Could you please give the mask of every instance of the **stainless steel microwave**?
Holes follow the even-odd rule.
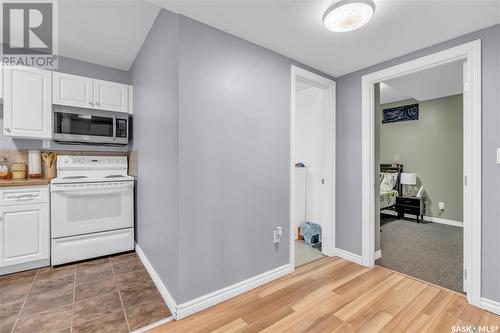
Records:
[[[129,117],[127,113],[102,111],[84,109],[68,108],[54,108],[53,129],[53,140],[58,142],[67,143],[80,143],[91,144],[114,145],[127,145],[129,136]]]

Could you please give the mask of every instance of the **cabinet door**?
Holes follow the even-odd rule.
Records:
[[[7,136],[21,138],[31,138],[50,139],[52,135],[52,105],[51,84],[52,72],[36,68],[32,68],[17,66],[4,66],[4,135]]]
[[[110,111],[123,112],[128,113],[128,85],[113,82],[98,80],[94,80],[94,93],[95,103],[94,108],[96,109]]]
[[[0,238],[2,245],[0,248],[0,266],[3,267],[36,261],[49,258],[50,231],[49,228],[49,215],[48,204],[29,205],[9,206],[0,207]]]
[[[79,76],[55,72],[54,71],[52,80],[53,84],[53,104],[65,105],[69,106],[87,108],[93,108],[93,79]]]
[[[131,86],[128,86],[128,113],[131,115],[133,115],[133,86],[129,85]]]

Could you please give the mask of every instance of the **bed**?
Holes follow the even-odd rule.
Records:
[[[395,208],[396,202],[396,198],[401,192],[401,188],[400,177],[403,170],[403,164],[380,164],[380,210],[386,209]]]

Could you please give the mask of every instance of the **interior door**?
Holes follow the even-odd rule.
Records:
[[[55,72],[53,74],[53,104],[65,105],[69,106],[87,108],[93,108],[93,79],[79,76]]]
[[[129,88],[128,85],[113,82],[98,80],[94,80],[94,91],[95,103],[94,108],[97,109],[109,111],[123,112],[128,113],[128,92]]]
[[[50,139],[52,135],[52,98],[51,94],[52,84],[51,85],[52,72],[36,68],[31,68],[19,66],[9,66],[4,68],[4,135],[13,137],[24,138],[29,138]]]
[[[50,241],[48,204],[8,206],[0,207],[0,239],[2,243],[0,247],[0,266],[4,267],[12,265],[20,264],[49,258],[49,245]]]

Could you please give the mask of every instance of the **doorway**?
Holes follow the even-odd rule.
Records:
[[[463,61],[463,178],[462,182],[463,198],[463,267],[464,289],[469,303],[480,307],[481,273],[481,42],[477,40],[389,68],[363,76],[362,81],[362,232],[363,265],[373,267],[375,260],[375,216],[376,212],[375,207],[376,172],[374,123],[375,119],[375,85],[383,81],[426,70],[446,64]]]
[[[332,256],[334,251],[335,209],[334,205],[335,199],[335,82],[313,73],[292,65],[291,74],[291,121],[290,182],[291,186],[290,205],[290,260],[292,269],[325,256]]]
[[[375,85],[375,179],[379,175],[380,182],[375,194],[380,199],[375,201],[375,225],[375,248],[377,255],[376,264],[460,293],[464,292],[463,237],[463,110],[463,61],[457,61],[383,81]]]

